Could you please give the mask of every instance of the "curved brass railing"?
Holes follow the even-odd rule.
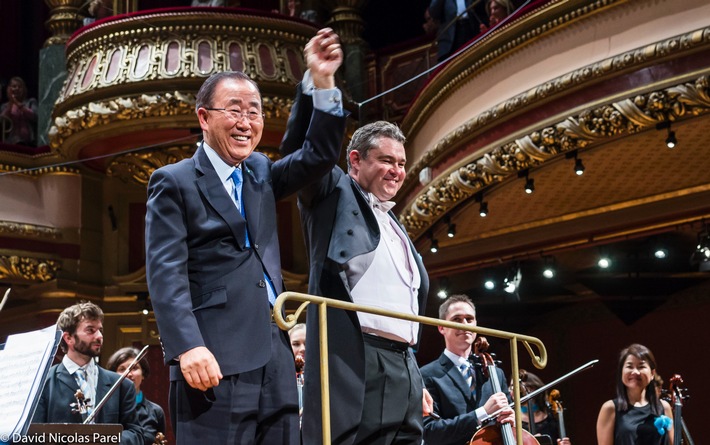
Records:
[[[319,313],[319,323],[321,335],[319,342],[320,352],[323,444],[331,443],[330,432],[329,370],[328,357],[327,316],[327,307],[368,313],[416,322],[429,325],[464,330],[493,337],[504,338],[510,340],[512,370],[510,375],[515,376],[519,375],[517,341],[522,342],[530,355],[534,366],[540,370],[547,365],[547,353],[544,345],[538,338],[478,326],[474,326],[427,317],[408,314],[306,294],[293,292],[283,292],[276,300],[273,311],[274,319],[279,327],[284,330],[288,330],[296,324],[300,315],[310,303],[318,304]],[[518,379],[513,378],[516,424],[518,445],[522,445],[522,425],[520,417],[520,389]],[[295,312],[283,318],[283,306],[288,299],[303,302]],[[534,353],[531,345],[535,345],[539,350],[539,356]]]

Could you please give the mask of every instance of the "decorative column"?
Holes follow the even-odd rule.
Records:
[[[48,143],[47,133],[51,123],[51,116],[54,103],[66,78],[66,61],[63,47],[70,37],[82,24],[83,15],[79,13],[84,0],[45,0],[51,14],[46,24],[52,35],[48,38],[40,52],[38,98],[39,105],[38,112],[38,145],[44,145]]]
[[[344,65],[345,79],[348,91],[355,101],[365,100],[365,57],[367,49],[366,43],[361,37],[364,27],[364,23],[361,17],[360,11],[366,0],[333,0],[334,5],[328,25],[333,28],[340,37],[345,56]]]

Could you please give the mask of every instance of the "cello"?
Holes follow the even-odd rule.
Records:
[[[468,445],[483,445],[487,444],[506,445],[517,445],[515,433],[513,427],[510,423],[500,424],[486,426],[478,430],[473,436]],[[489,353],[480,351],[479,355],[483,362],[483,369],[484,373],[491,383],[494,393],[502,392],[502,387],[498,379],[495,362]],[[533,435],[526,430],[522,430],[522,443],[525,445],[540,445]]]

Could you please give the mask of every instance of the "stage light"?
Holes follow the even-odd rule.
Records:
[[[443,277],[439,279],[439,288],[437,292],[437,294],[438,298],[443,299],[441,300],[448,298],[449,281],[447,277]]]
[[[696,248],[691,257],[691,265],[698,265],[699,271],[710,271],[710,232],[707,226],[699,233],[698,232]]]
[[[656,125],[657,130],[667,129],[668,135],[665,141],[666,146],[670,149],[676,148],[677,142],[675,132],[671,128],[671,121],[664,121]]]
[[[658,259],[663,259],[667,258],[668,254],[668,250],[663,248],[659,248],[654,251],[654,257]]]
[[[544,264],[542,274],[544,278],[550,279],[554,278],[556,274],[556,267],[554,258],[549,256],[543,256]]]
[[[534,192],[535,188],[534,183],[534,179],[526,176],[526,180],[525,184],[524,189],[527,194],[531,194]]]
[[[580,176],[584,174],[585,168],[585,167],[581,159],[576,159],[574,169],[576,175]]]
[[[430,251],[431,253],[435,253],[438,252],[439,248],[438,242],[436,238],[434,238],[433,234],[430,233],[430,237],[431,241]]]
[[[607,256],[602,256],[598,261],[598,265],[600,268],[605,269],[609,268],[611,266],[611,262],[610,258],[606,257]]]
[[[504,285],[503,289],[506,293],[513,294],[517,296],[517,292],[519,288],[522,278],[520,267],[516,266],[510,270],[508,276],[503,280]]]
[[[484,201],[483,200],[480,204],[479,215],[482,217],[486,217],[488,214],[488,203]]]
[[[444,220],[448,227],[447,228],[447,236],[450,238],[454,238],[456,234],[456,225],[452,223],[451,222],[450,217],[447,215]]]
[[[495,288],[495,283],[493,280],[489,279],[485,281],[484,284],[485,289],[490,290],[496,289]]]

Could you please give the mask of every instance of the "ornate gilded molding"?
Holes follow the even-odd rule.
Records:
[[[61,269],[58,262],[53,260],[14,256],[10,256],[0,255],[0,279],[12,281],[35,282],[45,282],[55,279],[57,271]]]
[[[79,170],[69,167],[58,165],[28,169],[27,169],[14,165],[0,164],[0,173],[13,172],[24,175],[37,177],[49,174],[66,174],[77,175],[79,174]]]
[[[0,235],[8,235],[21,237],[38,238],[57,240],[62,238],[62,232],[55,228],[30,224],[2,221],[0,221]]]
[[[510,57],[511,53],[529,44],[543,36],[616,4],[623,3],[628,0],[559,0],[547,3],[539,9],[532,10],[479,41],[460,56],[442,69],[441,73],[427,86],[425,91],[413,104],[402,124],[403,131],[412,139],[425,118],[448,97],[464,84],[470,81],[473,75],[504,57]],[[497,116],[490,116],[491,120]]]
[[[66,43],[72,33],[81,26],[83,17],[80,13],[80,9],[84,3],[84,0],[44,0],[49,8],[51,15],[45,24],[53,36],[47,39],[44,45],[46,47],[52,45]]]
[[[704,75],[693,81],[664,89],[634,96],[614,103],[597,107],[568,118],[554,125],[534,131],[515,141],[504,143],[478,159],[456,169],[422,190],[412,204],[400,215],[400,219],[413,237],[419,236],[440,216],[457,204],[489,185],[499,182],[529,167],[536,167],[560,153],[594,146],[620,136],[656,128],[658,123],[693,117],[710,112],[710,76]]]
[[[111,162],[107,170],[109,176],[117,177],[126,182],[131,182],[141,185],[147,185],[150,177],[155,170],[161,167],[178,162],[183,159],[191,157],[196,149],[195,144],[173,146],[146,153],[131,153],[120,156]]]

